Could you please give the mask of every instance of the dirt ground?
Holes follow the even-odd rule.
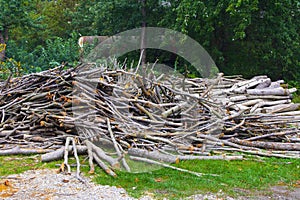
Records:
[[[245,200],[300,200],[300,188],[290,188],[287,186],[272,186],[274,187],[270,187],[269,190],[266,190],[258,191],[254,193],[246,190],[240,189],[236,189],[236,191],[239,197],[238,199]]]

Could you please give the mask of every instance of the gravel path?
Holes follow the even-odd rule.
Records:
[[[83,183],[76,179],[74,174],[68,175],[60,174],[56,173],[57,170],[44,169],[42,170],[33,170],[27,171],[19,175],[12,175],[8,177],[8,179],[11,185],[17,192],[10,197],[4,199],[11,200],[29,200],[27,199],[36,200],[46,199],[49,200],[92,200],[105,199],[126,200],[130,200],[135,199],[128,196],[127,192],[122,188],[113,187],[108,186],[96,185],[86,178],[85,177],[86,183]]]

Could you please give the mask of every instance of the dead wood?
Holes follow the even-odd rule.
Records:
[[[128,150],[128,154],[131,156],[135,156],[144,158],[148,158],[154,160],[161,161],[159,162],[174,163],[178,163],[179,161],[186,160],[242,160],[243,158],[243,156],[228,156],[224,155],[210,156],[206,156],[186,155],[179,155],[165,154],[157,150],[151,151],[135,148],[131,148],[129,149]]]
[[[45,153],[42,155],[41,156],[41,161],[44,162],[48,162],[56,160],[59,160],[63,158],[64,154],[64,147],[62,147],[54,151],[48,152],[50,153]],[[76,146],[77,150],[77,153],[83,155],[83,154],[87,154],[87,148],[86,146],[82,146],[78,145]],[[69,146],[69,153],[71,153],[73,149],[73,147]]]
[[[246,146],[262,148],[266,149],[277,150],[294,151],[299,151],[300,149],[300,144],[298,143],[288,143],[272,142],[254,141],[238,140],[240,139],[235,138],[231,138],[230,141],[238,144]]]
[[[114,61],[111,66],[101,64],[99,68],[93,63],[84,63],[74,68],[64,70],[63,65],[56,68],[11,79],[0,84],[0,150],[1,155],[9,154],[13,152],[24,153],[30,152],[35,153],[48,152],[42,156],[42,161],[49,161],[62,158],[71,154],[73,147],[62,148],[68,137],[77,137],[79,143],[76,148],[78,154],[84,153],[89,155],[90,172],[94,172],[94,161],[109,174],[115,176],[113,170],[123,168],[130,172],[127,154],[168,163],[173,163],[177,160],[192,159],[241,159],[233,152],[239,152],[264,156],[300,158],[299,153],[299,132],[300,118],[299,105],[291,102],[294,89],[285,88],[281,87],[282,80],[273,82],[266,76],[257,76],[247,80],[239,76],[224,77],[221,73],[214,79],[174,77],[170,74],[160,74],[157,78],[153,69],[147,69],[140,75],[137,70],[127,69]],[[216,149],[220,150],[214,157],[209,154]],[[276,150],[276,153],[266,153],[265,149]],[[233,154],[223,156],[224,152]],[[30,151],[24,149],[34,149]]]
[[[53,151],[50,149],[43,149],[39,148],[41,149],[31,148],[33,149],[27,148],[21,148],[18,146],[13,147],[15,148],[8,149],[4,149],[4,150],[2,149],[0,150],[0,154],[1,156],[6,155],[16,155],[20,154],[20,155],[24,154],[22,155],[35,154],[43,154]]]

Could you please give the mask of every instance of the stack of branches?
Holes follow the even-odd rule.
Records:
[[[72,82],[73,78],[72,73],[75,69],[69,69],[65,70],[63,65],[56,68],[38,73],[31,74],[16,78],[11,78],[1,83],[0,106],[1,113],[0,136],[0,144],[2,149],[7,151],[0,154],[8,152],[17,153],[30,153],[35,152],[38,148],[40,153],[50,151],[58,148],[64,144],[64,139],[68,136],[73,136],[77,134],[74,131],[74,126],[66,126],[60,123],[59,119],[70,114],[72,110],[72,101],[67,96],[71,94],[73,89]]]
[[[82,153],[88,153],[92,172],[94,159],[110,175],[116,175],[105,163],[109,163],[112,168],[123,168],[130,170],[125,158],[129,158],[156,164],[167,165],[161,162],[175,163],[180,160],[195,159],[241,159],[240,153],[289,158],[299,158],[300,145],[299,130],[300,113],[298,104],[291,103],[292,93],[297,90],[285,87],[283,81],[272,82],[267,76],[258,76],[246,81],[240,76],[225,77],[221,72],[215,79],[193,78],[193,79],[177,76],[172,73],[159,73],[152,68],[140,70],[136,69],[125,70],[120,64],[114,63],[114,67],[99,66],[92,63],[86,63],[71,69],[63,70],[64,66],[46,71],[8,80],[1,84],[0,105],[1,116],[0,133],[1,154],[15,153],[16,149],[11,149],[16,145],[21,148],[17,149],[19,153],[36,151],[41,152],[54,151],[41,157],[45,161],[60,158],[73,147],[63,147],[66,137],[74,136],[78,137],[81,144],[78,148]]]

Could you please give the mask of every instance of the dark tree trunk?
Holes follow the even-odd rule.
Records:
[[[6,44],[4,38],[3,31],[0,31],[0,61],[3,61],[5,57],[5,46]]]
[[[142,25],[141,42],[141,47],[142,57],[141,61],[143,67],[144,66],[146,65],[146,47],[145,49],[146,45],[146,25],[147,27],[146,20],[146,0],[141,0],[142,6],[141,10],[142,14]]]
[[[8,28],[4,28],[4,30],[0,31],[0,61],[4,61],[5,59],[5,55],[6,49],[5,51],[7,40],[8,42]]]

